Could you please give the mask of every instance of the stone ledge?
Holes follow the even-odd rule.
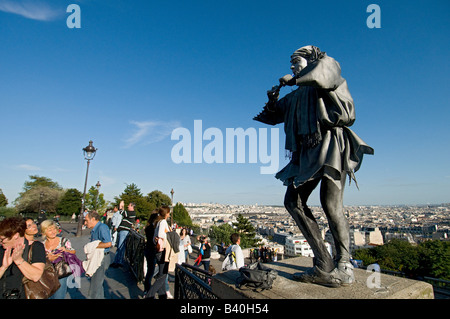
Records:
[[[312,266],[312,258],[304,257],[299,257],[284,260],[272,263],[266,265],[278,272],[278,276],[273,285],[272,289],[258,292],[255,292],[248,288],[244,288],[240,289],[235,287],[236,280],[239,276],[239,272],[235,270],[220,273],[212,278],[211,286],[214,293],[221,299],[434,299],[433,289],[432,285],[424,282],[378,273],[375,275],[380,275],[380,288],[368,288],[367,283],[368,278],[375,274],[362,269],[354,269],[355,278],[355,282],[351,287],[329,288],[314,284],[310,284],[298,282],[292,279],[293,273],[303,272]]]

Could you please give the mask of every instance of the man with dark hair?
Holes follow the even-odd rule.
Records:
[[[99,249],[104,249],[104,255],[102,261],[100,265],[90,279],[90,286],[88,296],[91,299],[104,299],[104,290],[103,285],[105,277],[105,273],[107,269],[110,262],[109,250],[112,245],[111,240],[110,232],[108,226],[100,221],[101,217],[97,212],[91,210],[86,216],[85,220],[86,226],[90,229],[92,229],[91,233],[90,242],[93,242],[99,240],[100,242],[96,248]]]
[[[136,203],[130,202],[128,206],[127,210],[122,212],[122,220],[118,228],[118,232],[119,240],[117,247],[116,255],[115,256],[114,261],[111,265],[112,268],[122,267],[124,263],[125,252],[126,246],[126,239],[135,222],[136,217],[135,210]]]
[[[339,63],[317,47],[309,45],[296,50],[291,57],[291,69],[294,74],[284,76],[279,80],[280,85],[267,92],[269,100],[261,113],[253,119],[271,125],[284,123],[286,137],[285,148],[291,156],[291,162],[276,175],[287,187],[284,202],[286,208],[295,221],[310,245],[314,253],[314,267],[305,273],[295,276],[298,281],[320,284],[335,287],[354,283],[353,268],[350,262],[349,237],[349,226],[343,211],[343,197],[346,175],[355,180],[354,174],[360,167],[364,154],[374,154],[373,149],[366,144],[349,128],[355,121],[354,103],[345,80],[341,75],[341,69]],[[306,201],[320,182],[320,202],[329,222],[329,226],[334,239],[336,254],[336,260],[329,254],[317,223]],[[298,87],[278,101],[280,88],[286,85]]]
[[[233,233],[230,237],[232,244],[226,249],[225,254],[226,257],[222,265],[222,270],[227,270],[238,269],[244,266],[244,257],[240,244],[241,239],[239,234],[237,233]]]

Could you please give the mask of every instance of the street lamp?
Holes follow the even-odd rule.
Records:
[[[173,211],[174,205],[173,200],[173,196],[174,192],[173,187],[170,192],[171,196],[171,200],[172,212],[172,217],[170,217],[170,223],[172,223]]]
[[[98,181],[96,185],[95,186],[97,190],[97,192],[95,202],[95,209],[98,213],[99,199],[99,192],[101,185],[99,181]]]
[[[40,192],[39,203],[39,210],[38,214],[40,214],[42,209],[42,201],[44,194],[43,192]]]
[[[87,165],[84,189],[81,209],[78,222],[77,231],[76,237],[80,237],[82,234],[82,228],[84,220],[83,215],[85,203],[86,191],[88,175],[90,161],[93,160],[96,154],[97,148],[93,147],[93,140],[89,141],[89,145],[82,149],[84,157],[87,161]]]

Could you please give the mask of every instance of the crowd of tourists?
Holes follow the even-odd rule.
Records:
[[[89,277],[89,288],[87,298],[94,299],[105,299],[103,285],[108,267],[117,268],[125,266],[125,259],[127,238],[133,229],[138,230],[134,203],[129,203],[126,210],[122,201],[109,216],[99,214],[95,211],[86,211],[79,217],[84,219],[83,225],[91,230],[89,242],[84,246],[85,260],[81,261],[77,256],[70,239],[62,236],[58,219],[46,219],[45,215],[40,214],[36,222],[32,218],[10,217],[0,221],[0,299],[39,299],[44,298],[65,299],[70,285],[78,277],[85,276]],[[195,244],[190,240],[193,234],[192,229],[179,227],[175,224],[170,224],[170,207],[162,206],[158,209],[153,211],[144,228],[144,232],[146,240],[144,252],[146,264],[146,273],[144,281],[144,297],[150,299],[155,298],[162,299],[173,298],[169,290],[169,273],[174,271],[175,265],[191,262],[195,266],[214,274],[216,271],[210,262],[211,254],[211,244],[208,236],[198,235]],[[232,256],[232,265],[224,266],[222,270],[237,269],[245,265],[240,243],[240,238],[238,234],[231,235],[232,244],[227,249],[226,254]],[[44,292],[40,295],[33,294],[31,287],[41,283],[49,289],[40,288]],[[193,251],[194,244],[198,253],[197,258],[190,260],[190,255]],[[116,247],[114,259],[110,259],[110,249]],[[55,279],[50,282],[52,275]]]

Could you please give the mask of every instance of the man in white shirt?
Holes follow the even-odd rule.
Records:
[[[229,254],[234,253],[233,257],[234,261],[230,269],[228,266],[226,270],[234,269],[238,269],[244,266],[244,258],[242,250],[240,246],[240,235],[237,233],[233,233],[230,237],[232,244],[232,245],[228,247],[225,253],[227,259]]]

